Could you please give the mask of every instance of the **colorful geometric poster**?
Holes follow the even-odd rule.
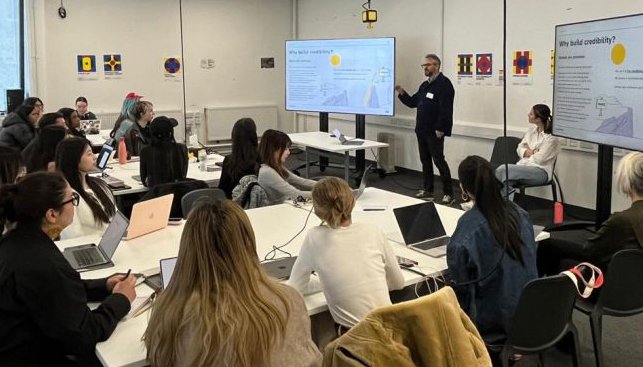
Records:
[[[533,61],[533,52],[528,50],[524,51],[513,51],[512,75],[512,84],[517,85],[531,85],[533,82],[533,69],[532,65]]]
[[[182,68],[181,59],[178,57],[166,57],[163,61],[163,71],[166,80],[182,81]]]
[[[493,73],[493,65],[492,60],[493,58],[491,53],[485,53],[483,54],[476,54],[476,74],[478,78],[487,78],[492,77]]]
[[[514,76],[528,76],[532,74],[532,63],[533,53],[530,51],[514,51],[513,56],[513,68],[512,68]]]
[[[107,79],[116,79],[122,76],[122,70],[123,72],[122,63],[122,58],[121,54],[103,54],[103,67],[106,80]]]
[[[80,54],[77,57],[77,68],[78,76],[79,80],[86,80],[97,79],[96,55]]]
[[[457,77],[473,77],[473,54],[458,54],[457,57]]]

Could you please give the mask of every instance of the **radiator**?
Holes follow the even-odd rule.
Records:
[[[392,173],[396,172],[395,165],[395,134],[391,133],[379,132],[377,135],[377,141],[386,143],[390,146],[383,148],[379,148],[379,168],[388,173]]]
[[[185,141],[185,126],[195,126],[200,123],[201,111],[188,111],[184,122],[183,110],[154,110],[155,116],[165,116],[175,118],[179,123],[174,132],[176,140],[181,142]],[[95,114],[100,121],[101,119],[101,129],[112,129],[121,112],[105,112]]]

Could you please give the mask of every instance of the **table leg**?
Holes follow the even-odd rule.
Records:
[[[305,165],[306,163],[305,170],[305,174],[306,178],[308,178],[310,177],[310,173],[309,156],[309,150],[306,146],[305,153]]]
[[[345,151],[344,173],[345,179],[348,183],[349,177],[349,172],[350,160],[350,156],[348,151]]]

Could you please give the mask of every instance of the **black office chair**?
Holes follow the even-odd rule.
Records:
[[[518,146],[522,140],[521,138],[510,136],[506,137],[502,136],[495,139],[495,141],[490,162],[495,171],[500,166],[505,164],[516,164],[520,159],[516,152]],[[520,195],[525,195],[526,188],[545,186],[551,186],[552,192],[552,197],[554,202],[558,202],[557,188],[560,184],[555,174],[555,169],[556,163],[554,162],[552,177],[548,182],[540,184],[524,184],[520,183],[515,186]]]
[[[216,188],[206,188],[204,189],[199,189],[191,191],[185,194],[181,199],[181,203],[183,218],[186,220],[189,213],[193,207],[197,200],[205,198],[209,200],[223,200],[227,198],[224,191],[220,189]]]
[[[208,188],[208,185],[204,181],[189,179],[170,183],[160,184],[153,187],[139,200],[139,202],[151,199],[172,193],[174,194],[170,217],[175,218],[181,218],[183,214],[181,205],[181,201],[184,195],[194,190]]]
[[[580,357],[579,346],[576,328],[572,322],[571,317],[577,293],[576,287],[566,275],[558,275],[550,277],[535,279],[526,284],[521,295],[508,335],[507,340],[500,355],[503,366],[508,366],[509,357],[516,353],[525,354],[538,354],[541,366],[545,366],[543,352],[555,345],[566,337],[570,337],[573,343],[572,354],[573,363],[575,367],[580,366]]]
[[[596,362],[597,367],[603,367],[602,338],[602,315],[625,317],[643,313],[643,288],[640,284],[643,280],[643,250],[621,250],[615,254],[610,262],[603,286],[595,303],[580,298],[576,303],[576,308],[590,317],[590,321]]]

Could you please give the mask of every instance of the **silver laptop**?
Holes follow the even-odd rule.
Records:
[[[360,183],[359,187],[357,189],[353,190],[354,195],[356,200],[362,195],[366,187],[366,186],[368,174],[369,172],[370,174],[371,166],[370,164],[364,171]]]
[[[333,131],[333,135],[339,140],[342,145],[361,145],[365,142],[361,140],[349,140],[341,133],[339,129],[334,129]]]
[[[432,257],[440,257],[446,255],[446,247],[450,239],[447,235],[436,208],[433,202],[422,203],[393,209],[394,214],[406,245],[412,249]]]
[[[178,257],[173,257],[160,260],[160,265],[161,289],[166,289],[168,286],[174,271]]]
[[[292,269],[297,258],[296,256],[292,256],[294,257],[289,257],[277,259],[273,261],[262,263],[261,265],[264,271],[269,275],[274,278],[281,280],[285,280],[289,279]]]
[[[113,266],[111,259],[115,252],[120,242],[123,235],[126,231],[129,223],[128,219],[118,210],[104,233],[98,245],[92,244],[83,245],[71,247],[64,249],[63,255],[75,270],[85,270],[109,267]]]

